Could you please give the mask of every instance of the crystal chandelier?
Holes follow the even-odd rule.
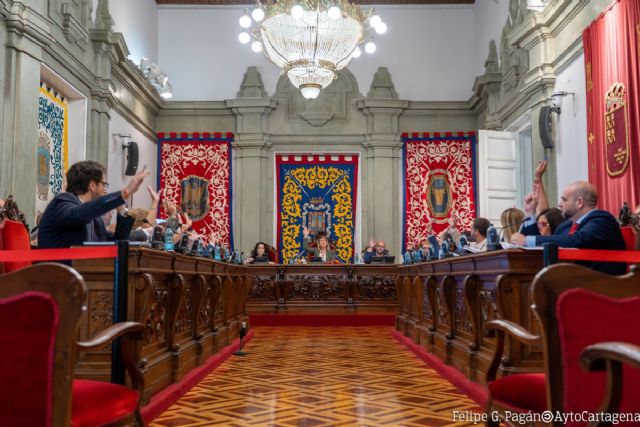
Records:
[[[336,72],[346,66],[352,58],[357,58],[362,54],[358,45],[365,40],[367,30],[373,29],[377,34],[385,34],[387,27],[380,17],[370,10],[365,13],[360,7],[345,0],[276,0],[258,4],[249,17],[248,12],[240,18],[239,23],[244,30],[239,36],[239,41],[244,44],[251,42],[253,52],[264,52],[268,59],[283,70],[295,87],[300,88],[302,95],[308,99],[316,98],[322,88],[326,88],[336,77]],[[367,53],[375,53],[376,47],[371,36],[364,48]]]

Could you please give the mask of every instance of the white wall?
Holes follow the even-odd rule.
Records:
[[[110,185],[109,191],[116,191],[123,188],[124,185],[129,182],[130,177],[124,177],[124,151],[121,144],[121,139],[113,136],[117,134],[126,135],[130,135],[132,140],[137,142],[139,150],[139,157],[138,170],[140,171],[146,164],[146,169],[152,173],[147,178],[139,191],[133,195],[133,203],[130,207],[136,207],[149,208],[151,200],[145,185],[150,184],[154,189],[156,188],[157,166],[156,142],[149,139],[136,129],[114,110],[110,110],[111,119],[109,125],[110,146],[109,153],[108,175],[107,179]]]
[[[134,63],[139,64],[140,58],[145,57],[157,63],[158,53],[158,12],[155,0],[110,0],[109,7],[110,13],[114,21],[114,31],[123,33],[128,48],[130,52],[130,58]],[[157,64],[162,67],[162,63]]]
[[[500,42],[503,28],[509,15],[509,0],[477,0],[474,4],[474,25],[475,29],[473,42],[474,48],[474,58],[473,69],[474,75],[480,75],[484,74],[484,64],[489,52],[489,43],[491,39],[495,40],[498,54],[498,58],[500,54],[501,43]]]
[[[376,10],[388,25],[388,34],[376,37],[377,51],[372,57],[365,54],[351,62],[349,68],[357,78],[361,93],[366,94],[374,74],[379,66],[388,66],[400,98],[414,100],[469,100],[474,79],[474,6],[452,6],[377,6]],[[273,95],[280,71],[262,55],[253,53],[249,46],[240,44],[237,37],[241,30],[238,21],[245,8],[232,6],[160,6],[158,10],[158,64],[167,72],[174,89],[174,100],[219,100],[235,98],[247,67],[253,65],[258,67],[268,94]]]
[[[556,139],[556,147],[558,183],[559,194],[566,185],[578,180],[588,180],[588,170],[586,108],[586,102],[585,98],[586,90],[584,62],[584,55],[581,55],[559,74],[555,84],[554,92],[566,91],[575,93],[574,97],[570,95],[562,98],[561,113],[558,117]]]

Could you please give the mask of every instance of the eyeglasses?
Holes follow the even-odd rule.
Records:
[[[540,227],[549,227],[549,223],[548,222],[544,222],[540,221],[541,222],[537,222],[537,226]]]
[[[109,186],[109,183],[104,181],[100,181],[101,184],[103,184],[105,190],[108,190]]]

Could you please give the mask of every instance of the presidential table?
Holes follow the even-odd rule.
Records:
[[[146,324],[147,331],[142,350],[142,359],[145,382],[144,402],[173,383],[179,382],[188,372],[199,366],[238,336],[242,322],[250,323],[250,313],[269,313],[396,313],[396,328],[472,380],[482,383],[494,348],[493,339],[484,335],[483,325],[487,320],[502,318],[514,321],[535,332],[536,324],[529,309],[529,287],[534,276],[542,266],[542,255],[538,252],[511,250],[463,256],[405,266],[391,265],[327,265],[323,264],[289,265],[265,264],[242,266],[144,248],[133,248],[129,250],[126,319]],[[88,309],[82,321],[79,339],[88,339],[112,323],[114,274],[113,260],[75,260],[74,267],[83,275],[89,290]],[[501,369],[502,374],[541,370],[542,350],[508,342]],[[108,380],[111,368],[110,348],[85,354],[76,371],[77,377]]]

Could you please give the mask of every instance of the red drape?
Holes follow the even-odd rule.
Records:
[[[589,181],[599,189],[599,207],[617,214],[623,201],[628,201],[632,208],[640,202],[640,105],[638,100],[640,85],[639,71],[640,49],[640,0],[617,0],[583,32],[586,78],[587,120]]]

